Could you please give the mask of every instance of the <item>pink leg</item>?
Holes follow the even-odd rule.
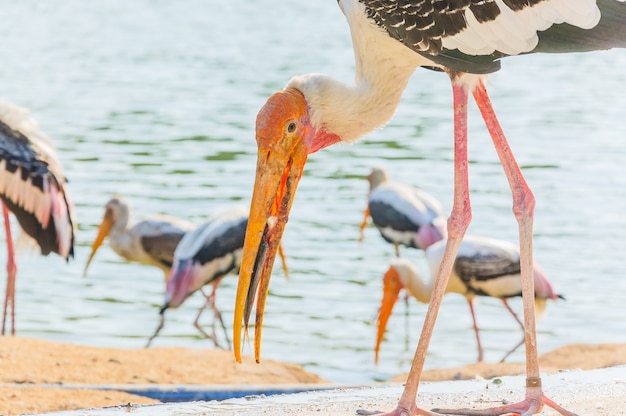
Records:
[[[473,328],[475,332],[475,335],[477,343],[478,353],[478,362],[482,362],[483,360],[483,350],[480,339],[479,330],[477,323],[474,307],[472,299],[468,299],[468,302],[470,310],[473,323]]]
[[[520,326],[522,330],[523,333],[524,331],[524,325],[522,321],[521,321],[513,309],[511,308],[506,299],[502,299],[503,304],[512,315],[516,321]],[[506,353],[504,357],[500,360],[501,364],[503,362],[514,352],[522,345],[524,344],[525,338],[523,337],[521,341],[517,344],[510,350]]]
[[[471,219],[471,209],[469,196],[467,146],[467,105],[468,95],[466,87],[453,81],[455,146],[454,153],[454,197],[452,213],[448,221],[448,237],[447,244],[431,297],[421,334],[405,388],[396,409],[387,415],[396,416],[421,415],[437,415],[432,412],[418,408],[416,404],[416,397],[425,359],[437,316],[449,279],[457,252]]]
[[[215,320],[219,321],[223,329],[229,350],[231,347],[231,343],[228,336],[228,332],[223,321],[221,313],[216,306],[216,290],[222,278],[221,277],[212,283],[212,290],[210,295],[205,294],[202,288],[200,289],[201,293],[205,296],[206,300],[205,304],[200,308],[194,322],[194,326],[206,337],[211,339],[217,348],[223,349],[218,340],[215,329]],[[210,305],[214,314],[214,319],[211,326],[212,334],[208,335],[199,323],[199,319],[205,308]]]
[[[540,412],[545,404],[555,409],[560,413],[567,416],[575,416],[575,414],[563,409],[544,395],[542,390],[536,343],[536,334],[534,304],[534,289],[532,249],[532,237],[533,215],[535,199],[525,180],[508,144],[498,121],[483,83],[479,82],[473,92],[474,97],[489,131],[508,180],[513,196],[513,211],[518,222],[520,235],[521,274],[524,311],[525,341],[526,347],[526,398],[521,402],[489,409],[479,410],[464,409],[450,410],[439,410],[443,414],[482,415],[500,415],[512,413],[518,413],[523,416],[531,415]]]
[[[202,327],[199,322],[200,317],[206,308],[206,307],[210,305],[214,308],[214,298],[216,286],[214,285],[210,295],[205,294],[202,288],[200,290],[206,300],[202,307],[199,309],[193,324],[205,337],[211,339],[214,343],[217,348],[223,349],[219,343],[215,331],[215,324],[213,321],[212,328],[212,332],[210,336]]]
[[[215,336],[215,321],[219,321],[224,332],[225,338],[227,342],[228,348],[230,351],[231,347],[231,342],[229,338],[227,329],[223,321],[222,315],[216,305],[216,291],[223,277],[223,275],[213,283],[213,288],[211,296],[212,301],[211,302],[212,309],[214,314],[213,327],[213,332]]]
[[[11,304],[11,335],[15,335],[15,284],[17,268],[15,261],[15,254],[13,245],[8,212],[5,204],[0,202],[2,206],[5,226],[8,256],[6,270],[7,268],[7,281],[4,305],[2,328],[1,334],[5,336],[5,327],[8,305]]]

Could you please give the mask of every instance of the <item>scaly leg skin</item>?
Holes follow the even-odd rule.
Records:
[[[15,254],[10,227],[8,208],[1,202],[2,207],[6,233],[7,251],[7,280],[4,304],[1,334],[5,336],[5,327],[7,315],[7,310],[10,303],[11,309],[11,335],[15,335],[15,285],[17,269],[15,261]]]
[[[544,405],[550,406],[565,416],[576,416],[575,414],[564,409],[544,395],[541,386],[541,381],[538,361],[534,304],[534,283],[532,271],[532,234],[533,214],[535,202],[534,197],[525,180],[508,144],[497,119],[483,82],[479,82],[473,92],[474,97],[489,131],[508,180],[513,196],[513,210],[519,225],[520,235],[520,253],[525,335],[526,353],[526,399],[520,402],[489,409],[477,410],[466,409],[452,410],[435,410],[444,414],[467,415],[501,415],[513,413],[528,416],[535,414],[541,411]]]
[[[469,196],[467,147],[467,104],[468,96],[467,87],[453,80],[454,108],[454,197],[452,213],[448,221],[448,238],[442,261],[437,276],[426,315],[421,334],[405,387],[396,409],[385,415],[390,416],[434,416],[438,414],[416,407],[416,397],[429,343],[431,338],[437,316],[459,247],[471,220],[471,208]]]

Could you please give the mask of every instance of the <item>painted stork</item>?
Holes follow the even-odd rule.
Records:
[[[509,298],[521,296],[522,288],[520,274],[520,255],[518,246],[502,240],[466,235],[461,244],[445,292],[449,293],[457,293],[465,296],[468,302],[478,349],[478,362],[483,361],[483,352],[473,302],[475,296],[486,296],[500,299],[519,325],[524,330],[523,324],[508,303]],[[378,327],[374,361],[378,362],[379,349],[387,323],[400,292],[403,288],[420,302],[426,303],[430,301],[435,281],[444,253],[446,240],[434,244],[425,250],[430,270],[430,282],[423,281],[414,264],[407,260],[398,258],[393,260],[383,278],[383,294],[378,321]],[[539,317],[545,310],[547,299],[555,300],[563,297],[556,294],[539,265],[535,261],[533,270],[535,297],[535,309]],[[523,338],[499,361],[502,362],[524,342]]]
[[[0,101],[0,194],[5,226],[8,251],[7,262],[7,284],[3,311],[2,334],[4,336],[8,308],[11,308],[11,334],[15,334],[15,284],[17,269],[8,213],[10,211],[15,215],[21,228],[39,247],[42,255],[47,255],[53,251],[68,261],[74,254],[75,223],[72,204],[67,188],[63,168],[51,141],[38,127],[37,123],[29,117],[28,110]]]
[[[230,342],[220,312],[215,304],[215,299],[216,290],[223,277],[230,273],[238,274],[241,263],[245,233],[248,222],[248,211],[246,207],[237,206],[209,218],[209,220],[184,236],[175,251],[172,269],[167,284],[164,303],[160,311],[160,323],[148,342],[148,347],[164,326],[164,314],[167,309],[177,308],[190,296],[207,285],[212,285],[212,291],[210,295],[205,295],[206,301],[197,314],[194,324],[206,338],[211,339],[217,347],[221,347],[215,332],[215,320],[219,321],[226,334],[226,340],[230,347]],[[214,313],[211,336],[199,324],[200,314],[210,305]],[[283,267],[286,277],[288,272],[282,248],[279,251],[283,263]]]
[[[86,276],[88,268],[97,251],[104,241],[108,237],[112,249],[120,256],[129,261],[158,267],[163,271],[166,281],[173,263],[175,249],[185,233],[195,228],[195,225],[187,221],[166,215],[155,215],[130,226],[131,208],[126,199],[118,195],[108,201],[105,206],[105,211],[95,239],[92,245],[92,249],[84,270],[84,276]]]
[[[352,142],[386,123],[394,114],[409,78],[418,66],[443,71],[451,78],[454,110],[454,191],[453,206],[447,229],[448,235],[447,245],[407,382],[397,407],[390,415],[434,414],[417,406],[416,401],[419,383],[429,342],[457,251],[471,219],[468,178],[467,139],[467,105],[469,93],[473,95],[492,138],[513,194],[513,211],[519,225],[526,353],[526,394],[522,401],[491,409],[478,410],[438,409],[438,413],[495,415],[511,413],[535,414],[547,405],[566,415],[573,415],[548,398],[543,392],[538,361],[533,295],[532,225],[535,200],[510,149],[491,104],[484,83],[485,75],[497,71],[502,57],[537,52],[581,52],[626,46],[626,2],[614,0],[340,0],[339,5],[350,25],[356,68],[354,84],[347,85],[319,73],[293,77],[284,89],[272,95],[260,111],[255,122],[258,158],[249,225],[246,236],[234,317],[234,350],[236,360],[241,361],[242,324],[247,326],[255,296],[257,305],[255,328],[255,359],[259,360],[263,315],[273,262],[308,155],[339,142]]]
[[[443,213],[440,203],[431,195],[418,188],[395,182],[390,180],[386,171],[380,168],[374,168],[367,177],[370,187],[368,202],[360,228],[360,243],[364,238],[364,231],[370,217],[384,239],[395,246],[396,255],[400,257],[399,245],[423,250],[446,237],[446,218]]]

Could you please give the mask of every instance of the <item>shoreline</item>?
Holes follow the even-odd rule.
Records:
[[[269,360],[256,364],[252,358],[245,356],[242,364],[234,363],[230,351],[214,350],[201,350],[178,347],[163,347],[147,349],[124,349],[95,347],[12,336],[0,338],[0,414],[9,415],[119,406],[156,404],[161,401],[117,390],[129,387],[154,388],[165,385],[174,388],[185,386],[192,389],[235,390],[244,386],[266,389],[270,386],[288,387],[295,391],[310,388],[339,388],[345,386],[327,381],[297,365]],[[564,370],[588,370],[626,365],[626,344],[577,344],[563,347],[539,356],[543,374],[554,374]],[[523,374],[525,367],[522,363],[478,363],[461,367],[426,370],[422,378],[423,382],[482,379]],[[407,374],[400,374],[387,383],[403,383]],[[372,386],[382,383],[362,383]],[[106,390],[97,389],[106,385]]]

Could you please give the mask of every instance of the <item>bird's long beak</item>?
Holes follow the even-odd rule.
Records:
[[[95,254],[98,249],[102,244],[104,240],[108,235],[113,225],[113,221],[109,212],[106,211],[102,221],[99,226],[98,233],[95,240],[92,244],[92,249],[89,257],[84,269],[83,277],[86,277],[87,273],[88,267]]]
[[[312,151],[306,141],[311,138],[312,130],[308,121],[308,112],[304,98],[301,92],[294,89],[287,89],[272,95],[258,114],[256,122],[256,136],[258,151],[256,176],[245,240],[234,314],[233,336],[235,357],[241,363],[241,328],[245,324],[245,334],[247,338],[247,327],[254,299],[258,289],[255,329],[255,360],[259,362],[263,315],[272,269],[295,195],[308,155]]]
[[[375,350],[375,363],[378,364],[379,349],[385,332],[386,326],[395,304],[398,299],[400,290],[403,288],[400,278],[397,271],[394,267],[390,267],[384,275],[383,280],[383,296],[379,312],[377,330],[377,336]]]
[[[302,145],[301,149],[294,148],[288,158],[283,158],[281,154],[267,150],[259,149],[257,172],[245,240],[234,315],[234,348],[236,361],[241,362],[241,325],[245,325],[247,338],[247,326],[258,287],[258,294],[255,327],[255,360],[260,362],[260,349],[263,315],[272,269],[287,221],[299,181],[301,177],[307,157],[307,151]]]

